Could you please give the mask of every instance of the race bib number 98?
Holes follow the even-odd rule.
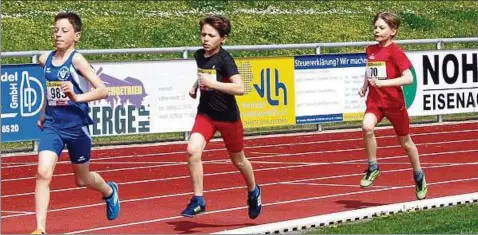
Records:
[[[367,63],[366,72],[366,77],[369,78],[383,79],[387,79],[386,64],[386,62],[384,61],[372,61],[374,62],[369,62]]]
[[[61,87],[61,82],[57,81],[47,81],[47,100],[49,105],[52,106],[59,106],[68,105],[68,100],[70,100],[66,94],[62,92]]]

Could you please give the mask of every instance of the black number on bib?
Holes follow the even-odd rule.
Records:
[[[50,97],[54,98],[52,99],[56,98],[56,94],[55,90],[57,90],[53,87],[54,88],[50,88],[50,95],[51,93]]]
[[[378,69],[376,68],[370,68],[370,72],[372,77],[377,77],[378,75]]]
[[[61,99],[61,89],[60,88],[56,88],[55,91],[55,98],[59,99],[60,97]]]
[[[51,97],[54,99],[63,99],[67,98],[67,95],[61,91],[61,88],[57,87],[53,87],[50,89]]]

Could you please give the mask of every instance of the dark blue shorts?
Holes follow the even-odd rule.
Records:
[[[58,129],[48,126],[44,126],[40,139],[39,149],[38,150],[39,152],[47,150],[55,152],[59,157],[66,143],[71,162],[74,164],[80,164],[88,162],[90,158],[92,143],[91,137],[87,125],[80,128]]]

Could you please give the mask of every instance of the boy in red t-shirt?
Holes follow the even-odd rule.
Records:
[[[416,184],[416,195],[417,199],[425,199],[427,192],[427,186],[424,174],[421,168],[420,164],[418,151],[409,134],[409,118],[401,86],[410,84],[414,81],[411,71],[412,64],[399,46],[392,42],[392,38],[396,36],[400,22],[399,16],[393,13],[387,12],[380,12],[374,18],[374,37],[379,44],[366,47],[367,60],[368,59],[364,84],[359,91],[359,96],[364,97],[369,87],[366,104],[367,108],[364,117],[362,126],[363,130],[365,147],[368,158],[368,162],[369,166],[365,175],[360,182],[361,187],[369,187],[378,176],[379,172],[376,155],[377,145],[374,133],[375,126],[385,117],[391,122],[397,135],[401,145],[407,153],[414,170],[414,177]]]

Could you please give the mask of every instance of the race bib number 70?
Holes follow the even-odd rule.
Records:
[[[68,100],[70,100],[68,96],[61,90],[61,82],[57,81],[47,81],[47,100],[49,105],[52,106],[59,106],[68,105]]]
[[[387,79],[386,64],[386,62],[384,61],[372,61],[374,62],[369,62],[367,63],[366,72],[366,77],[370,79],[370,78],[383,79]]]

